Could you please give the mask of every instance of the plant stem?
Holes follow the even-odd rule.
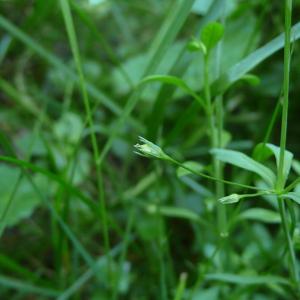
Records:
[[[287,241],[289,254],[290,254],[290,260],[291,268],[290,272],[293,279],[296,284],[298,285],[299,279],[297,264],[295,253],[293,246],[292,240],[289,232],[289,228],[286,211],[284,199],[282,197],[278,197],[278,202],[281,219],[283,230]]]
[[[284,166],[286,145],[287,133],[288,114],[289,100],[289,92],[290,70],[290,45],[291,27],[292,5],[292,0],[285,0],[285,35],[284,58],[284,68],[283,91],[283,101],[282,116],[281,127],[280,150],[280,154],[278,172],[277,186],[276,187],[278,191],[282,191],[284,189],[285,181]],[[285,206],[284,200],[282,197],[278,197],[278,202],[281,219],[282,224],[284,233],[288,246],[289,255],[290,259],[290,272],[294,282],[298,285],[299,281],[299,277],[297,264],[296,257],[290,233],[289,228]]]
[[[282,116],[281,127],[280,150],[280,155],[278,173],[278,184],[277,188],[282,189],[284,186],[284,159],[286,146],[287,128],[288,118],[289,96],[289,92],[290,70],[290,46],[291,24],[292,4],[292,0],[285,0],[285,35],[284,58],[284,68],[283,91],[283,101]]]
[[[85,77],[83,73],[82,65],[80,55],[77,39],[72,16],[68,0],[60,0],[61,9],[64,17],[65,25],[69,39],[69,41],[75,62],[79,79],[80,86],[82,94],[88,125],[91,130],[91,134],[90,134],[95,164],[98,194],[100,210],[100,217],[102,221],[103,231],[103,236],[105,251],[108,256],[108,273],[110,274],[111,259],[109,254],[110,252],[110,245],[108,229],[108,219],[106,205],[104,199],[103,183],[101,167],[99,160],[100,154],[97,142],[97,138],[94,129],[93,131],[94,125],[89,97],[87,91]]]
[[[206,55],[204,59],[204,89],[206,105],[207,109],[206,109],[209,125],[210,136],[211,148],[221,147],[221,140],[220,140],[222,132],[222,121],[221,114],[222,110],[219,106],[218,115],[218,122],[217,127],[215,123],[216,116],[214,115],[211,97],[210,87],[209,72],[209,55]],[[218,199],[224,196],[224,187],[222,177],[222,167],[220,162],[213,156],[213,171],[214,175],[218,180],[215,184],[216,195],[217,199]],[[220,237],[228,237],[227,226],[226,213],[224,205],[217,203],[217,214],[219,230]],[[223,103],[220,101],[219,105]]]

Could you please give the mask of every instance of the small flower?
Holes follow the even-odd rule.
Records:
[[[230,204],[239,202],[239,201],[241,198],[241,196],[237,194],[231,194],[231,195],[220,198],[218,201],[223,204]]]
[[[142,144],[138,144],[134,145],[134,146],[137,151],[135,151],[136,154],[147,157],[155,157],[161,159],[165,159],[163,160],[169,159],[169,156],[164,153],[162,149],[158,146],[142,137],[139,137],[139,141],[143,143]]]

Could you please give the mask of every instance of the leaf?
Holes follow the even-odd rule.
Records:
[[[56,122],[55,123],[53,127],[53,131],[55,135],[60,141],[65,143],[76,144],[79,140],[81,136],[82,132],[84,128],[84,125],[79,115],[71,112],[66,112],[68,113],[63,114],[60,119]]]
[[[188,93],[194,94],[192,93],[194,93],[192,89],[181,79],[175,76],[167,75],[150,75],[141,80],[140,84],[146,83],[158,81],[160,82],[169,84],[174,85],[182,89]]]
[[[285,198],[292,200],[298,204],[300,204],[300,194],[294,192],[291,192],[281,195],[284,199]]]
[[[241,213],[240,214],[238,218],[240,219],[244,219],[258,221],[271,224],[275,223],[279,223],[281,222],[280,215],[276,212],[268,209],[260,208],[251,208],[246,210]]]
[[[0,188],[1,192],[0,211],[0,227],[11,226],[16,224],[23,219],[28,218],[32,213],[39,203],[39,199],[27,179],[23,177],[18,184],[20,173],[21,175],[20,171],[15,168],[3,165],[0,168]],[[18,186],[15,192],[14,190],[16,183]],[[44,187],[48,186],[44,184]]]
[[[224,29],[223,25],[217,22],[212,22],[208,24],[202,29],[201,35],[201,39],[204,44],[206,47],[208,54],[210,51],[210,50],[214,48],[221,39],[222,38],[224,33]]]
[[[245,74],[247,73],[267,58],[279,50],[284,47],[284,34],[280,34],[280,35],[269,42],[263,46],[259,48],[237,63],[219,78],[213,82],[212,87],[213,97],[224,91],[231,85],[238,80]],[[294,41],[300,38],[300,21],[292,27],[291,38]]]
[[[290,282],[286,279],[281,277],[270,275],[239,275],[227,273],[216,273],[212,274],[208,274],[205,276],[206,280],[210,280],[219,281],[223,282],[236,284],[241,285],[258,285],[275,284],[290,285]]]
[[[197,162],[193,161],[187,161],[183,163],[183,165],[196,172],[201,172],[203,170],[204,166]],[[192,174],[192,172],[182,167],[179,167],[176,172],[177,176],[180,177],[185,176],[191,174]]]
[[[260,84],[260,78],[258,76],[248,73],[250,74],[246,74],[241,77],[242,82],[243,81],[247,81],[246,82],[253,86],[256,86]]]
[[[228,163],[255,173],[262,177],[269,186],[272,187],[274,186],[276,179],[275,174],[268,168],[244,154],[240,152],[232,150],[222,149],[214,149],[210,152],[217,157],[217,159],[223,162]]]
[[[212,5],[214,1],[212,0],[205,0],[207,1],[200,0],[196,0],[193,6],[192,11],[197,14],[202,15],[206,15],[209,9]]]
[[[141,80],[140,84],[146,83],[159,81],[160,82],[176,86],[180,88],[188,94],[192,96],[194,98],[204,107],[205,107],[204,100],[199,96],[187,85],[185,81],[175,76],[165,75],[153,75],[145,77],[143,80]]]
[[[199,215],[196,213],[188,209],[180,207],[164,206],[159,207],[159,206],[151,204],[146,207],[146,209],[149,213],[154,214],[158,212],[162,214],[164,216],[176,218],[189,219],[187,220],[198,222],[200,221]]]
[[[275,156],[276,161],[277,169],[279,168],[280,154],[280,147],[277,146],[272,144],[266,143],[267,144],[261,143],[256,146],[253,156],[257,159],[261,160],[265,160],[269,158],[272,154]],[[290,151],[286,150],[285,149],[284,161],[284,165],[283,169],[284,173],[284,180],[286,181],[288,177],[291,167],[293,159],[293,155]]]
[[[297,160],[293,160],[292,163],[292,167],[294,171],[297,175],[300,175],[300,162]]]

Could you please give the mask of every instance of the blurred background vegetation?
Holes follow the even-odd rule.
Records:
[[[187,276],[184,299],[202,300],[219,299],[294,299],[294,294],[285,284],[277,281],[254,283],[215,279],[210,274],[222,273],[247,275],[272,274],[284,279],[287,274],[286,262],[281,264],[283,236],[278,230],[278,215],[275,209],[269,217],[242,217],[233,227],[223,249],[217,231],[212,183],[192,176],[178,177],[173,166],[141,158],[133,153],[133,146],[141,135],[161,145],[181,161],[194,160],[210,169],[209,143],[206,120],[200,107],[189,97],[172,86],[156,83],[147,84],[141,93],[135,88],[144,75],[171,74],[182,78],[196,91],[201,92],[203,85],[203,58],[199,53],[189,52],[186,45],[208,22],[224,20],[225,31],[220,59],[220,74],[225,73],[258,48],[264,45],[284,31],[284,1],[199,0],[191,1],[167,0],[69,0],[94,120],[94,128],[88,127],[76,69],[59,0],[0,0],[0,155],[16,159],[0,164],[0,215],[1,219],[0,264],[0,299],[139,299],[174,299],[179,282]],[[225,126],[228,148],[250,153],[255,145],[263,140],[282,89],[283,69],[283,53],[280,49],[250,71],[260,79],[258,86],[242,80],[231,85],[224,95]],[[298,44],[294,42],[292,55],[288,147],[296,157],[300,156],[299,97],[300,58]],[[106,202],[109,237],[109,250],[105,246],[102,233],[104,221],[99,212],[97,177],[89,135],[95,131],[100,152],[109,144],[101,167],[103,190],[102,200]],[[240,182],[248,177],[241,171],[226,167],[224,176]],[[239,213],[250,207],[273,208],[269,203],[259,201],[254,205],[250,203],[239,205]],[[269,139],[279,145],[279,117]],[[297,23],[300,10],[300,1],[294,1],[293,24]],[[211,65],[212,81],[218,78],[213,59]],[[235,216],[237,210],[229,208],[229,218]]]

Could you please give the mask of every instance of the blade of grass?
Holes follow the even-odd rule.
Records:
[[[90,102],[86,87],[86,83],[85,78],[83,73],[81,59],[78,44],[75,30],[72,16],[68,0],[60,0],[61,9],[63,15],[68,36],[70,45],[72,51],[76,66],[79,78],[80,84],[86,115],[88,119],[88,124],[89,128],[94,128],[94,123],[93,118],[91,113],[91,109]],[[107,210],[104,195],[101,166],[99,162],[99,155],[100,155],[95,132],[92,130],[90,134],[93,151],[96,170],[96,175],[98,194],[98,198],[100,206],[100,217],[102,221],[103,231],[102,231],[104,243],[105,251],[107,255],[109,255],[110,249],[109,230],[108,225],[108,221]],[[110,273],[110,264],[109,262],[108,267],[109,275]]]
[[[31,293],[39,295],[45,297],[58,297],[60,293],[59,291],[52,289],[44,287],[40,287],[12,278],[6,276],[0,275],[0,285],[4,286],[6,288],[17,290],[24,293]]]

